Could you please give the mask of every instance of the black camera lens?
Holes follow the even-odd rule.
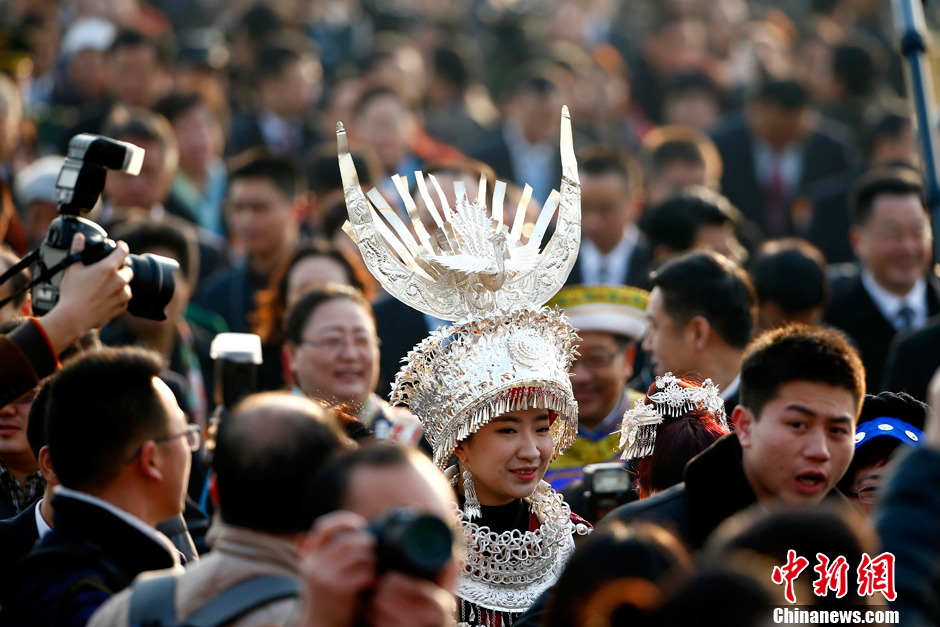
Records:
[[[135,316],[156,321],[161,321],[167,319],[164,310],[172,297],[175,289],[174,272],[180,265],[174,260],[163,256],[146,253],[142,255],[127,255],[127,263],[133,270],[133,278],[130,284],[132,297],[128,307],[128,312]]]
[[[450,529],[444,521],[435,516],[417,514],[409,508],[393,509],[374,522],[371,529],[377,540],[378,571],[382,572],[390,570],[395,570],[420,578],[433,579],[451,558],[453,541]]]

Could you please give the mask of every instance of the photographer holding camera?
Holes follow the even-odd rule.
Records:
[[[95,135],[81,134],[72,138],[56,184],[55,199],[60,216],[53,221],[42,244],[0,275],[0,285],[35,264],[34,278],[25,288],[0,301],[0,307],[20,297],[25,290],[32,288],[32,310],[44,318],[42,324],[34,320],[11,333],[0,345],[0,401],[4,405],[23,395],[58,367],[58,354],[88,330],[99,327],[126,309],[133,315],[154,320],[165,320],[164,309],[174,295],[173,271],[178,267],[178,262],[156,255],[128,255],[127,244],[114,242],[100,226],[80,216],[94,207],[104,187],[108,170],[123,172],[136,176],[140,172],[145,152],[137,146]],[[87,269],[74,268],[79,260]]]
[[[31,391],[41,380],[54,372],[59,366],[58,355],[91,329],[99,328],[124,311],[131,299],[130,283],[134,272],[126,263],[128,248],[123,242],[119,242],[116,249],[99,262],[90,265],[74,264],[64,272],[58,303],[41,320],[31,319],[6,336],[0,336],[0,405],[5,405]],[[70,253],[81,253],[85,247],[85,235],[78,232],[71,242]]]
[[[426,457],[416,451],[390,445],[376,444],[351,452],[325,466],[316,481],[318,511],[324,513],[317,520],[302,549],[302,567],[306,581],[305,610],[300,624],[304,627],[349,627],[367,625],[375,627],[442,627],[449,620],[454,607],[453,591],[457,566],[451,556],[450,535],[443,532],[444,522],[453,520],[451,505],[455,498],[445,479]],[[421,534],[394,530],[408,525],[395,525],[396,515],[407,520],[417,515],[410,524],[414,531],[421,525]],[[429,518],[440,526],[431,527]]]
[[[239,627],[269,624],[290,624],[300,613],[299,545],[314,521],[314,476],[331,453],[352,446],[340,430],[334,414],[309,400],[286,393],[267,393],[246,397],[219,426],[212,463],[215,479],[214,497],[220,517],[208,534],[214,550],[184,572],[155,573],[137,579],[132,586],[105,603],[89,621],[89,627],[124,627],[128,625],[167,625],[178,619],[208,616],[204,625],[233,625]],[[147,614],[146,608],[162,608],[160,615]]]

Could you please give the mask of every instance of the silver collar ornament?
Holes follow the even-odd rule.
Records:
[[[623,452],[621,458],[625,461],[650,455],[653,451],[658,426],[667,417],[677,418],[694,409],[703,409],[713,413],[722,426],[727,426],[727,422],[723,399],[719,395],[718,386],[713,383],[711,379],[706,379],[701,386],[686,387],[679,384],[680,379],[669,372],[655,380],[657,391],[647,396],[654,404],[648,404],[642,399],[638,399],[632,408],[625,413],[620,426],[620,448]]]

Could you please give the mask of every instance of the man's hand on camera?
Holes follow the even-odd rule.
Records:
[[[449,592],[430,581],[419,579],[397,572],[390,572],[383,575],[377,583],[368,611],[368,622],[373,627],[444,627],[453,611],[454,598]]]
[[[306,601],[302,626],[307,627],[351,627],[356,619],[362,594],[375,584],[376,561],[374,537],[366,531],[368,523],[363,517],[349,511],[337,511],[323,516],[316,521],[301,550],[302,571],[306,584]]]
[[[91,265],[76,263],[66,269],[60,287],[59,300],[47,315],[43,317],[41,323],[58,355],[89,330],[99,328],[126,310],[131,297],[130,283],[134,273],[125,263],[129,247],[123,242],[118,242],[117,248],[105,258]],[[71,253],[81,252],[85,246],[84,234],[76,234],[71,245]]]

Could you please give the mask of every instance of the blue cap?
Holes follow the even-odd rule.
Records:
[[[879,417],[858,425],[855,436],[855,447],[856,451],[865,444],[879,437],[891,437],[908,446],[919,448],[925,444],[925,435],[920,429],[900,419],[889,417]]]

